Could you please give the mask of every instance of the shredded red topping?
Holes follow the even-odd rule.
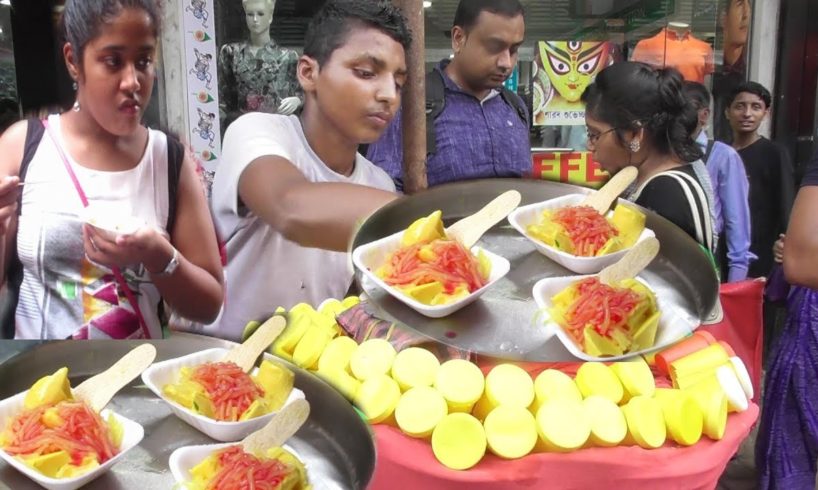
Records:
[[[574,245],[574,254],[578,256],[595,256],[609,239],[618,235],[618,230],[603,216],[593,208],[589,206],[570,206],[557,210],[552,217],[552,221],[563,226]]]
[[[202,385],[211,401],[213,402],[216,420],[227,421],[238,421],[240,417],[255,400],[263,396],[263,390],[254,382],[252,378],[233,362],[216,362],[202,364],[194,369],[191,376],[192,380]]]
[[[208,490],[273,490],[278,488],[285,479],[294,469],[290,466],[276,459],[260,459],[251,454],[244,452],[240,446],[232,446],[218,452],[218,459],[220,468],[208,485]]]
[[[638,304],[646,299],[644,296],[628,288],[617,288],[601,283],[597,277],[583,279],[577,286],[577,297],[568,309],[565,315],[567,331],[580,345],[584,345],[584,327],[591,324],[595,331],[601,335],[608,337],[614,328],[627,330],[627,320]]]
[[[391,255],[388,270],[388,275],[383,279],[388,285],[398,286],[421,285],[438,281],[444,286],[444,292],[452,294],[458,286],[466,284],[469,292],[473,292],[485,285],[487,279],[481,276],[477,259],[459,242],[452,240],[435,240],[428,244],[417,244],[399,249]],[[429,246],[435,255],[434,259],[428,262],[421,259],[418,254],[422,248]]]
[[[54,405],[46,405],[24,411],[13,419],[8,427],[7,434],[11,436],[3,449],[11,455],[43,455],[65,450],[69,455],[71,464],[79,466],[87,455],[95,455],[100,465],[118,453],[111,438],[107,423],[85,403],[77,401],[64,401]],[[42,421],[43,414],[53,406],[63,423],[57,427],[52,428],[45,425]]]

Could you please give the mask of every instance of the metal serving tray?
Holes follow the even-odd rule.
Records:
[[[295,374],[295,386],[303,391],[312,407],[307,423],[288,442],[308,464],[308,470],[315,489],[365,489],[370,480],[375,466],[375,451],[371,432],[349,403],[335,390],[313,375],[289,363]],[[176,483],[168,468],[169,455],[181,446],[215,443],[210,438],[194,429],[173,415],[165,403],[157,397],[138,378],[113,398],[109,408],[142,424],[145,430],[145,438],[108,472],[83,488],[105,490],[172,489]],[[70,340],[39,344],[0,364],[0,400],[27,389],[39,378],[64,366],[69,366],[72,385],[107,368],[141,341],[76,341]],[[151,341],[157,348],[156,362],[215,347],[233,347],[233,343],[214,338],[175,332],[170,339]],[[15,490],[36,489],[42,488],[0,460],[0,484]],[[5,345],[4,350],[10,350],[14,345]]]
[[[533,324],[538,309],[532,298],[532,286],[541,278],[576,275],[537,252],[529,241],[517,232],[506,219],[489,231],[481,240],[481,246],[508,259],[511,263],[511,271],[473,304],[445,318],[433,319],[422,316],[392,297],[356,271],[356,278],[361,288],[369,297],[379,317],[405,325],[432,339],[482,355],[511,360],[544,361],[569,361],[576,360],[563,346],[556,336],[548,338],[544,329]],[[531,204],[574,193],[589,193],[588,189],[570,185],[534,180],[508,179],[489,179],[444,185],[391,203],[374,214],[363,224],[353,241],[353,248],[405,229],[416,219],[441,209],[447,225],[478,210],[502,192],[516,188],[522,195],[522,205]],[[661,244],[661,253],[642,275],[662,297],[675,299],[682,307],[680,313],[693,320],[705,321],[718,309],[718,280],[708,258],[694,240],[672,223],[650,211],[642,209],[647,216],[646,226],[654,231]]]

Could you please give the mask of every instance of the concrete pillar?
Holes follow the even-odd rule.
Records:
[[[768,88],[773,95],[773,111],[775,111],[776,101],[780,99],[776,84],[779,20],[782,0],[760,0],[752,3],[754,8],[752,22],[748,71],[748,79],[759,83]],[[773,117],[767,117],[759,129],[760,134],[770,137]]]
[[[188,117],[185,68],[184,63],[184,55],[185,51],[182,28],[182,0],[166,0],[164,7],[163,27],[160,52],[163,90],[160,97],[160,107],[161,121],[163,126],[177,133],[186,143],[190,133]]]

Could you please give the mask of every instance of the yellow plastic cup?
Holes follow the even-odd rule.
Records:
[[[389,376],[381,374],[369,378],[361,384],[355,396],[356,405],[362,410],[368,422],[372,424],[378,424],[388,419],[393,413],[398,403],[401,396],[400,390],[396,382]]]
[[[656,449],[663,445],[666,439],[667,431],[661,405],[656,399],[643,396],[635,396],[622,408],[628,425],[628,435],[625,442],[634,443],[645,449]]]
[[[529,454],[534,448],[538,438],[537,425],[534,417],[526,408],[512,405],[500,405],[489,413],[485,419],[484,428],[489,449],[499,457],[509,459],[517,459]]]
[[[532,413],[536,414],[537,411],[547,400],[559,398],[563,398],[576,401],[581,403],[583,397],[573,379],[569,376],[561,371],[554,369],[546,369],[539,374],[535,379],[534,383],[535,399],[531,407]]]
[[[395,419],[398,426],[404,433],[412,437],[423,438],[430,436],[435,428],[448,413],[448,408],[445,400],[438,390],[424,385],[410,389],[401,396],[395,410]]]
[[[619,445],[625,438],[628,432],[628,428],[625,417],[621,409],[609,399],[598,395],[593,395],[584,399],[582,403],[590,423],[590,432],[589,441],[593,446],[608,447],[613,447]]]
[[[436,426],[432,434],[432,448],[435,456],[442,465],[454,470],[466,470],[477,464],[485,455],[487,444],[486,435],[482,424],[474,417],[465,413],[450,413]]]
[[[433,385],[440,367],[440,363],[435,355],[428,350],[416,347],[410,347],[399,352],[395,358],[393,363],[391,372],[392,376],[398,383],[402,391],[406,391],[412,388],[424,386],[428,387]]]
[[[728,405],[728,412],[741,412],[748,409],[749,402],[731,364],[729,363],[716,369],[714,373],[704,378],[696,384],[688,388],[687,391],[721,391],[725,395]]]
[[[737,356],[730,357],[730,362],[735,373],[743,389],[748,400],[752,399],[754,395],[753,383],[748,370],[744,362]]]
[[[564,452],[568,452],[581,448],[590,437],[591,429],[591,423],[582,402],[558,398],[547,401],[541,406],[536,415],[539,440],[538,450]]]
[[[654,377],[647,362],[640,357],[634,360],[620,362],[616,362],[610,366],[619,379],[624,389],[624,395],[622,401],[627,401],[632,397],[642,395],[652,397],[656,388]]]
[[[386,375],[390,372],[392,365],[397,353],[393,346],[387,341],[382,339],[370,339],[361,343],[351,356],[350,361],[350,366],[352,374],[359,380],[364,381],[370,378],[382,375]]]
[[[686,387],[679,384],[677,377],[681,379],[695,377],[697,373],[705,372],[706,373],[712,372],[715,368],[728,362],[729,358],[728,354],[724,347],[718,343],[713,343],[702,349],[674,361],[670,363],[670,376],[674,383],[674,387],[685,389]]]
[[[678,444],[684,446],[690,446],[696,444],[701,438],[703,431],[703,415],[700,408],[690,394],[684,391],[676,389],[663,388],[656,390],[654,397],[661,405],[667,431],[669,437]]]
[[[482,373],[476,365],[463,359],[453,359],[443,363],[439,368],[435,382],[435,388],[445,397],[450,413],[459,412],[470,413],[475,404],[483,394],[485,381]]]
[[[609,399],[616,404],[619,404],[624,395],[624,389],[618,377],[611,368],[600,362],[585,362],[579,367],[575,380],[577,386],[584,397],[595,395],[599,395]]]

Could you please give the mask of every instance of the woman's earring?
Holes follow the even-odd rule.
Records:
[[[74,104],[73,104],[72,109],[75,113],[80,111],[80,104],[77,97]],[[78,84],[76,80],[74,80],[72,84],[72,87],[75,92],[78,90]]]
[[[636,153],[640,151],[641,147],[639,140],[633,139],[632,139],[629,144],[629,148],[632,153]]]
[[[73,81],[72,86],[73,90],[76,91],[78,90],[78,83],[75,81]]]

